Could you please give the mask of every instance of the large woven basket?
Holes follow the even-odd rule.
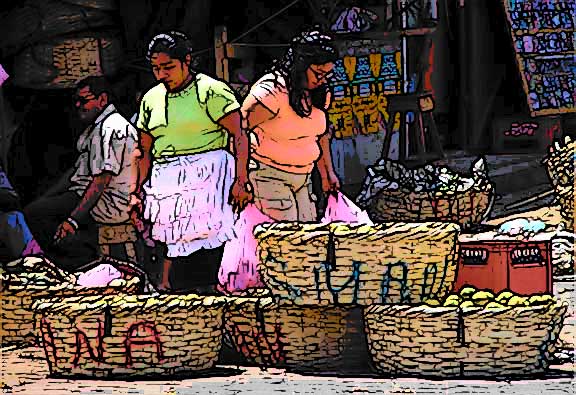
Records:
[[[561,207],[561,215],[567,229],[576,231],[574,227],[575,196],[574,192],[576,187],[576,178],[574,174],[576,171],[576,141],[569,141],[560,147],[560,149],[555,149],[544,159],[550,181],[554,188],[557,199]]]
[[[293,369],[329,372],[349,372],[367,371],[369,358],[364,330],[363,319],[361,308],[329,306],[302,306],[286,303],[275,303],[272,298],[236,298],[229,303],[225,315],[226,330],[237,352],[241,353],[249,363],[267,367],[288,367]]]
[[[41,315],[41,327],[43,343],[51,374],[57,376],[125,377],[132,376],[173,375],[212,368],[217,361],[222,339],[222,319],[226,299],[219,297],[204,297],[196,295],[111,295],[100,296],[68,298],[56,303],[40,301],[35,305]]]
[[[365,310],[365,318],[369,347],[376,368],[381,374],[397,376],[464,377],[485,377],[530,375],[543,373],[547,369],[567,311],[567,305],[557,303],[549,306],[521,307],[512,307],[496,310],[485,310],[480,308],[462,309],[457,307],[399,306],[374,305]]]
[[[455,278],[457,264],[456,257],[459,226],[455,224],[441,223],[380,224],[373,226],[335,224],[324,227],[294,224],[269,224],[258,227],[254,233],[259,242],[262,279],[275,297],[301,305],[369,305],[377,303],[419,303],[431,297],[441,298],[451,291]]]
[[[367,209],[372,219],[379,222],[424,222],[429,221],[452,222],[457,223],[466,228],[480,223],[487,218],[494,202],[495,195],[493,186],[489,184],[483,189],[472,188],[463,192],[416,192],[405,189],[389,190],[384,190],[373,199]]]
[[[37,322],[35,318],[35,313],[32,307],[36,299],[60,298],[83,295],[101,295],[121,293],[137,293],[142,289],[138,277],[128,281],[121,281],[106,287],[84,288],[75,286],[67,282],[56,283],[47,281],[46,285],[31,284],[23,285],[14,280],[19,275],[12,274],[5,276],[0,293],[1,297],[0,306],[0,337],[2,344],[15,343],[33,343],[38,337]]]

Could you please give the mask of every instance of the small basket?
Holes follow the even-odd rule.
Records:
[[[35,306],[42,318],[40,324],[45,352],[52,375],[63,377],[77,376],[96,377],[117,377],[171,375],[210,369],[217,361],[222,339],[222,319],[226,298],[194,295],[112,295],[68,298],[58,302],[50,301],[39,301]]]
[[[455,279],[457,263],[457,246],[459,226],[455,224],[441,223],[381,224],[370,226],[336,224],[318,228],[283,224],[282,229],[275,225],[264,225],[255,230],[260,250],[262,279],[275,297],[301,305],[370,305],[376,303],[397,303],[416,304],[431,298],[441,298],[451,291]]]
[[[18,274],[8,274],[3,282],[1,293],[0,312],[1,316],[0,327],[0,337],[2,344],[19,343],[33,343],[38,336],[35,313],[32,307],[35,300],[39,299],[62,298],[83,295],[103,295],[121,293],[138,293],[141,289],[141,285],[136,277],[128,281],[120,282],[116,285],[90,288],[77,287],[67,282],[56,284],[48,280],[46,285],[15,284]]]
[[[567,311],[567,305],[557,303],[549,306],[511,307],[495,310],[487,310],[479,308],[461,309],[457,307],[399,306],[374,305],[365,310],[365,318],[369,347],[375,367],[381,374],[395,376],[424,376],[445,378],[452,377],[482,377],[531,375],[543,373],[547,369]]]
[[[462,192],[416,192],[405,189],[389,190],[383,190],[371,202],[367,209],[370,216],[373,220],[380,222],[420,222],[433,221],[458,223],[465,229],[482,223],[489,215],[495,199],[494,188],[490,183],[483,189],[472,188]]]

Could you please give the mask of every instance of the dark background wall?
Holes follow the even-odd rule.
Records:
[[[76,138],[82,129],[73,112],[70,89],[38,89],[44,73],[49,73],[51,69],[42,63],[50,45],[58,39],[87,35],[112,37],[121,47],[117,53],[112,45],[106,65],[115,88],[120,110],[130,117],[136,110],[136,92],[146,89],[154,82],[144,58],[146,46],[150,38],[159,31],[171,29],[181,30],[191,35],[195,48],[197,68],[212,74],[214,69],[214,28],[219,25],[227,25],[229,38],[233,40],[294,1],[239,0],[228,3],[200,0],[4,0],[0,4],[0,60],[12,77],[2,88],[5,98],[16,114],[15,123],[19,125],[11,144],[7,167],[10,176],[26,201],[31,200],[59,178],[64,170],[73,165],[76,155],[74,148]],[[490,144],[490,124],[493,117],[508,113],[523,113],[527,111],[504,14],[499,0],[467,0],[465,9],[459,9],[457,0],[438,0],[439,25],[434,37],[434,61],[431,78],[437,102],[437,119],[447,147],[487,150]],[[232,70],[242,70],[242,77],[253,80],[285,49],[275,44],[286,44],[303,26],[323,22],[322,15],[309,1],[301,0],[284,12],[243,37],[240,42],[260,44],[254,50],[253,68],[249,70],[231,61]],[[36,61],[37,65],[24,68],[22,59]],[[377,5],[384,1],[363,1],[367,5]],[[239,73],[231,72],[231,80],[238,80]],[[315,1],[330,6],[334,1]]]

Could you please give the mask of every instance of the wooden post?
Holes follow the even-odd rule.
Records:
[[[229,66],[226,51],[227,44],[228,40],[227,35],[227,30],[225,26],[217,26],[215,29],[215,47],[216,73],[217,77],[226,81],[229,81]]]

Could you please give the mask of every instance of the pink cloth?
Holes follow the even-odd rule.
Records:
[[[328,199],[327,206],[324,217],[321,222],[324,223],[339,222],[352,223],[356,223],[368,225],[373,225],[366,211],[363,210],[357,206],[348,198],[339,191],[336,196],[330,195]]]
[[[44,253],[43,251],[35,239],[31,239],[26,246],[24,250],[21,255],[23,257],[31,256],[36,255],[43,255]]]
[[[253,234],[254,228],[258,225],[265,223],[271,223],[276,222],[261,212],[254,204],[249,204],[241,213],[234,229],[236,237],[226,243],[219,272],[219,291],[228,294],[252,288],[260,288],[265,287],[261,280],[258,268],[260,262],[257,250],[257,242]],[[357,223],[371,225],[373,224],[366,212],[358,207],[342,193],[338,192],[337,196],[329,196],[325,215],[321,222],[325,223],[336,222]]]
[[[2,85],[9,77],[8,73],[5,70],[0,63],[0,86],[2,86]]]
[[[326,132],[326,112],[314,107],[309,117],[300,117],[290,106],[288,93],[284,80],[281,76],[273,74],[267,74],[254,85],[243,103],[242,109],[244,116],[254,104],[260,103],[270,110],[270,118],[260,123],[254,130],[256,141],[252,141],[252,155],[259,162],[290,173],[307,174],[311,172],[315,163],[321,155],[317,138]]]
[[[77,284],[81,286],[88,287],[97,287],[104,286],[108,285],[111,281],[115,279],[119,279],[123,277],[121,272],[113,266],[109,264],[100,264],[98,266],[79,275],[78,278]]]
[[[257,242],[253,234],[254,228],[263,223],[272,223],[275,221],[264,214],[253,204],[249,204],[240,214],[238,219],[235,223],[234,230],[236,237],[226,243],[223,254],[222,261],[219,271],[219,290],[226,293],[253,288],[263,287],[258,270],[259,259],[257,251]]]

